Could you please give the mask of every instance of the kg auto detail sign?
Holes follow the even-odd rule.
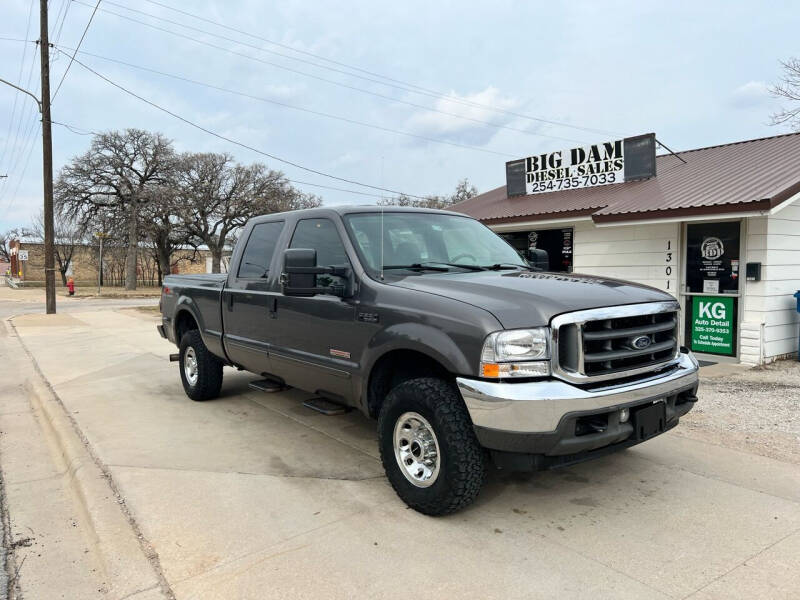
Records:
[[[506,163],[507,191],[509,196],[528,195],[620,183],[647,178],[655,176],[655,134],[651,134],[615,140],[563,150],[548,152]]]
[[[691,346],[692,351],[726,355],[734,355],[734,311],[735,305],[733,297],[695,296],[692,299]]]

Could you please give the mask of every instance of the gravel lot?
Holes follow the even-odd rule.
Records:
[[[745,370],[740,368],[722,369],[718,366],[701,370],[701,384],[697,406],[681,420],[681,425],[674,430],[676,434],[750,452],[800,465],[800,362],[793,360],[784,360],[763,367]]]

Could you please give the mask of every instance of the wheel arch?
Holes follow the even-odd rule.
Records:
[[[365,387],[365,403],[366,411],[370,417],[377,418],[386,395],[396,386],[411,379],[422,377],[437,377],[454,383],[455,375],[442,362],[433,356],[418,349],[402,348],[395,348],[387,351],[376,359],[370,370]]]
[[[179,301],[176,310],[174,318],[174,329],[176,345],[180,345],[181,337],[188,331],[196,328],[203,337],[202,322],[190,301]]]

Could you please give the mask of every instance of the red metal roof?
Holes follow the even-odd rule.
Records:
[[[656,177],[642,181],[508,198],[505,185],[455,205],[451,209],[488,222],[535,220],[584,215],[591,215],[595,221],[633,220],[699,214],[767,210],[800,191],[800,132],[686,151],[677,153],[687,164],[670,154],[657,156]]]

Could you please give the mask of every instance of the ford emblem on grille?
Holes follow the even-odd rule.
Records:
[[[651,340],[649,336],[644,335],[632,339],[631,344],[634,348],[642,350],[648,348],[651,344]]]

